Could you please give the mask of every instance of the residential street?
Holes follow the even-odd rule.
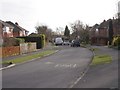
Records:
[[[91,61],[91,60],[93,53],[87,49],[85,48],[78,47],[60,46],[60,51],[50,56],[27,63],[22,64],[2,71],[2,75],[3,83],[2,82],[3,88],[67,88],[71,87],[75,83],[78,78],[80,78],[83,73],[86,69],[88,65]]]

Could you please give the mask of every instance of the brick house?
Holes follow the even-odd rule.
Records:
[[[92,45],[96,45],[97,44],[97,40],[98,30],[99,25],[97,24],[95,24],[90,30],[89,34],[89,38],[91,42]]]
[[[18,25],[20,24],[16,23],[15,24],[10,21],[6,21],[6,23],[7,23],[14,27],[13,32],[13,37],[14,37],[27,36],[29,31],[28,31],[20,26]]]
[[[100,25],[97,24],[92,27],[90,31],[90,36],[91,44],[96,45],[107,45],[108,41],[109,34],[108,27],[110,19],[106,21],[105,20],[101,23],[100,24]],[[120,34],[120,24],[119,19],[113,19],[115,18],[112,19],[113,23],[113,36],[119,36]]]
[[[14,27],[8,24],[1,20],[0,21],[0,37],[13,37],[13,31]]]
[[[26,36],[28,35],[28,31],[23,28],[22,27],[17,24],[19,23],[15,23],[15,24],[10,21],[5,22],[1,20],[0,21],[0,36],[3,37],[13,37]]]

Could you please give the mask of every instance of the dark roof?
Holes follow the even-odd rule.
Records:
[[[106,21],[105,19],[101,24],[100,23],[99,29],[104,28],[108,28],[109,23],[110,19]]]
[[[94,31],[97,29],[98,29],[99,25],[100,24],[96,24],[89,30]]]
[[[11,28],[15,28],[13,26],[1,20],[0,19],[0,23],[4,26],[10,27]]]
[[[5,22],[13,26],[14,27],[13,32],[24,31],[28,32],[28,31],[18,25],[17,25],[10,21],[7,21]]]

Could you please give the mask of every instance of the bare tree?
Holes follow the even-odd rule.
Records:
[[[84,25],[80,20],[77,20],[77,21],[71,24],[71,27],[73,32],[71,36],[73,39],[80,39],[81,43],[82,42],[88,43],[89,41],[89,26],[88,25]]]
[[[35,27],[37,31],[37,34],[44,34],[46,39],[46,41],[50,41],[52,38],[52,29],[48,28],[48,26],[44,25],[39,25]]]

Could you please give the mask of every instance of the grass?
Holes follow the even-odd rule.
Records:
[[[97,48],[91,48],[88,50],[95,51],[100,50]]]
[[[26,56],[14,59],[10,60],[9,60],[2,62],[2,64],[6,64],[11,62],[15,64],[20,63],[31,60],[33,59],[42,57],[47,55],[52,54],[56,51],[54,50],[46,50],[48,51],[44,51],[40,53],[35,54],[28,56]]]
[[[110,55],[96,55],[96,57],[95,55],[91,64],[92,65],[102,64],[109,63],[113,60],[112,59]]]

